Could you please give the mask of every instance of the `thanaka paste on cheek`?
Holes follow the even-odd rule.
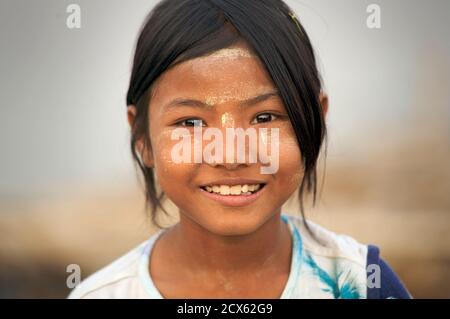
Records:
[[[299,186],[300,183],[303,176],[303,170],[301,160],[301,153],[297,142],[295,137],[290,134],[288,136],[284,136],[281,140],[280,147],[282,150],[280,154],[280,161],[287,162],[282,160],[283,158],[288,159],[293,158],[297,158],[299,159],[297,167],[293,168],[290,175],[289,182],[294,185]]]
[[[168,172],[168,167],[172,162],[170,158],[163,149],[160,149],[165,146],[165,141],[166,141],[168,137],[170,140],[170,132],[166,131],[161,131],[160,134],[153,138],[154,142],[153,144],[154,146],[154,151],[153,155],[155,159],[155,170],[158,172],[159,163],[163,163],[162,168],[164,172]]]

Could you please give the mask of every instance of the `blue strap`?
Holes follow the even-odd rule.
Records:
[[[399,277],[395,273],[388,263],[383,260],[379,255],[379,248],[374,245],[368,245],[367,261],[367,265],[375,264],[379,266],[381,280],[380,287],[372,287],[374,288],[367,287],[367,299],[387,299],[391,298],[400,299],[411,299],[412,297],[410,293],[409,293]],[[370,271],[366,274],[369,276],[374,273]]]

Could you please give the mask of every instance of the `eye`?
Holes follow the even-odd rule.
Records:
[[[190,118],[188,119],[187,119],[180,121],[176,123],[178,125],[190,127],[201,126],[205,126],[203,122],[203,120],[196,118]]]
[[[270,113],[260,113],[262,114],[258,114],[255,118],[251,123],[251,124],[255,124],[268,122],[272,121],[278,118],[279,117],[274,114]],[[256,119],[256,123],[255,122]]]

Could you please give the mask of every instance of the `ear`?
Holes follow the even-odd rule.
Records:
[[[325,119],[326,117],[328,112],[329,102],[328,96],[325,92],[321,91],[319,96],[320,104],[321,104],[324,116]]]
[[[153,167],[154,165],[153,155],[151,147],[146,148],[146,147],[143,135],[142,137],[137,140],[135,145],[136,149],[140,155],[141,159],[145,166],[149,167]],[[127,108],[127,119],[131,130],[133,135],[134,123],[136,118],[137,110],[135,106],[136,105],[129,105]]]

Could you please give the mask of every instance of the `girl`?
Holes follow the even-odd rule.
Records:
[[[328,109],[328,98],[323,92],[312,46],[305,30],[291,9],[282,0],[163,0],[150,13],[138,38],[127,99],[132,153],[145,179],[147,203],[151,206],[153,221],[157,222],[157,212],[165,196],[179,208],[179,222],[170,228],[161,229],[148,240],[80,284],[71,294],[71,298],[397,298],[410,298],[409,294],[387,264],[380,258],[376,247],[361,244],[346,236],[333,233],[304,219],[281,213],[281,207],[297,189],[302,216],[304,192],[311,192],[316,198],[316,164],[326,133],[325,117]],[[176,161],[180,143],[176,136],[183,138],[184,146],[203,149],[206,140],[224,141],[220,134],[228,134],[230,129],[240,129],[257,134],[259,150],[268,147],[271,151],[271,159],[278,163],[274,172],[263,174],[261,157],[256,161],[234,157],[225,159],[219,143],[210,157],[200,161]],[[198,129],[211,130],[199,138]],[[245,150],[254,149],[251,143]]]

